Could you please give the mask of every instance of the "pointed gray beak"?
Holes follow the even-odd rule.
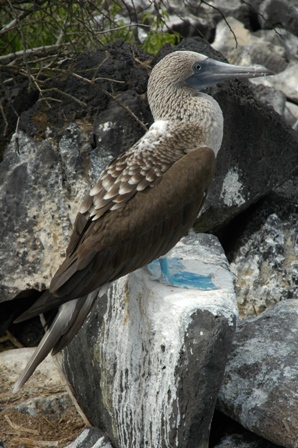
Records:
[[[199,61],[193,64],[193,68],[194,74],[186,79],[187,84],[200,90],[202,89],[230,79],[250,78],[271,75],[275,73],[260,65],[244,66],[238,66],[214,60],[210,58],[207,58],[202,61]]]

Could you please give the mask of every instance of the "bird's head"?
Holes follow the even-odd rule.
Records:
[[[245,66],[237,66],[215,60],[202,54],[190,51],[176,51],[166,56],[153,68],[148,85],[148,97],[151,109],[152,111],[159,101],[167,101],[169,95],[181,91],[186,88],[201,90],[224,81],[237,78],[250,78],[269,75],[274,73],[259,65]]]
[[[273,72],[260,65],[244,66],[237,66],[212,59],[202,54],[190,51],[176,51],[163,58],[153,69],[150,77],[149,88],[152,83],[157,81],[173,84],[177,86],[185,84],[200,90],[230,79],[241,78],[250,78],[264,76],[273,74]]]

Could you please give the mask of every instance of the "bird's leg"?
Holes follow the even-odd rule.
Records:
[[[178,258],[170,258],[162,257],[158,259],[160,260],[155,260],[147,266],[152,278],[155,280],[159,280],[162,284],[173,286],[181,288],[193,288],[203,290],[212,290],[217,288],[212,282],[210,276],[201,275],[183,270],[183,266],[181,262]],[[175,273],[171,273],[171,271]]]

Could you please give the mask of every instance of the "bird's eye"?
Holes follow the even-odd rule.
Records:
[[[196,63],[194,67],[196,71],[200,71],[201,69],[201,65],[197,63]]]

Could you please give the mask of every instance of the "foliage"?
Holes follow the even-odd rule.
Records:
[[[0,21],[3,25],[0,31],[0,63],[26,63],[33,63],[40,62],[40,57],[50,60],[61,53],[62,57],[71,53],[99,47],[112,42],[119,38],[123,39],[134,45],[142,45],[147,52],[156,53],[164,43],[176,43],[178,36],[167,32],[165,22],[166,12],[160,8],[160,4],[155,4],[155,0],[148,0],[148,7],[154,5],[156,16],[146,10],[136,10],[133,1],[119,0],[110,1],[106,0],[36,0],[28,3],[23,0],[0,0]],[[141,30],[149,32],[143,44],[139,37]]]
[[[143,44],[143,49],[148,53],[157,53],[164,44],[168,43],[172,45],[176,44],[180,39],[179,33],[170,33],[163,30],[167,28],[165,20],[169,16],[165,10],[157,11],[156,17],[148,12],[144,14],[142,21],[145,23],[148,21],[150,22],[150,29],[146,38]]]

